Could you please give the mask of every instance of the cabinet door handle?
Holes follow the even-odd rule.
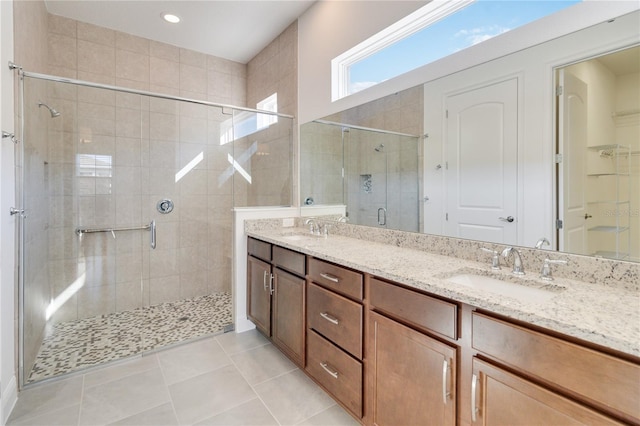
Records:
[[[339,323],[339,320],[336,318],[325,312],[321,312],[320,315],[321,317],[330,322],[336,325],[340,324]]]
[[[471,390],[471,408],[472,422],[476,422],[477,420],[477,416],[478,410],[476,406],[476,402],[477,384],[478,380],[477,376],[474,374],[472,375]]]
[[[268,272],[265,269],[263,276],[263,285],[264,291],[267,291],[267,284],[266,280]]]
[[[270,295],[273,295],[274,291],[274,275],[270,273],[269,276],[269,287]]]
[[[337,283],[341,280],[339,278],[327,273],[320,273],[320,276],[328,280],[333,282]]]
[[[325,362],[321,362],[320,365],[324,370],[334,378],[337,379],[339,374],[335,369],[330,366]]]
[[[448,380],[449,363],[448,363],[447,359],[443,360],[442,381],[442,392],[443,404],[446,405],[448,400],[451,395],[448,389],[448,388],[447,384]]]

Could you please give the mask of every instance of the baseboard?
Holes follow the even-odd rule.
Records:
[[[17,401],[17,395],[18,393],[16,377],[15,375],[10,378],[8,385],[2,392],[0,404],[0,424],[5,425]]]

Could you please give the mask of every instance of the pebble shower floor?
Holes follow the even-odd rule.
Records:
[[[121,312],[57,324],[53,326],[44,339],[37,357],[26,383],[30,383],[99,365],[156,349],[172,344],[222,332],[224,327],[232,323],[232,306],[230,293],[222,292],[180,301],[140,308],[130,311]]]

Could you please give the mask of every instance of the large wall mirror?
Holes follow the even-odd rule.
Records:
[[[343,206],[351,223],[531,247],[536,246],[573,253],[640,262],[640,29],[639,11],[420,85],[301,126],[301,201],[306,204]]]

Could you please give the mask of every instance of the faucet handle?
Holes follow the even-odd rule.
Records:
[[[544,261],[541,270],[540,274],[540,278],[547,281],[552,281],[553,279],[551,267],[550,265],[553,264],[565,264],[569,263],[565,260],[553,260],[547,257]]]
[[[500,270],[500,264],[499,255],[498,251],[482,247],[481,246],[481,250],[485,252],[493,254],[492,255],[492,260],[491,269],[494,270]]]

